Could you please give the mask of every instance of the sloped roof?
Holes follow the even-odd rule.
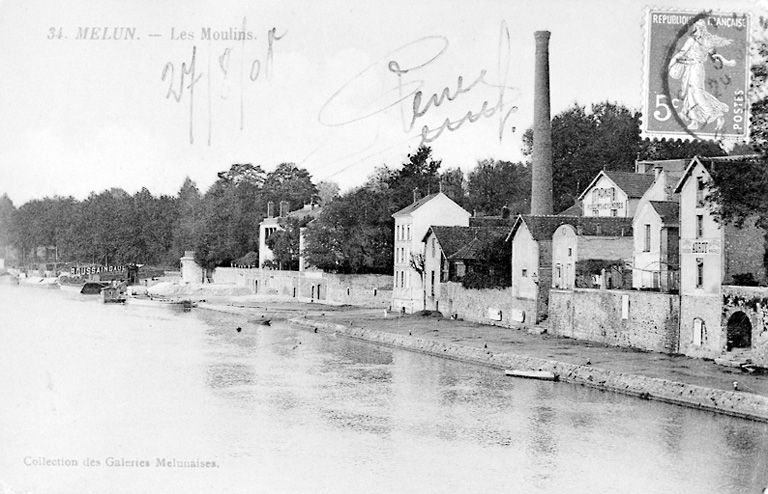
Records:
[[[510,227],[514,224],[516,217],[510,216],[505,218],[501,216],[474,216],[469,218],[469,227],[494,227],[505,226]]]
[[[558,213],[557,212],[557,216],[582,216],[583,211],[582,206],[580,202],[576,202],[575,204],[564,210]]]
[[[711,157],[705,157],[695,156],[691,160],[683,175],[678,182],[674,190],[675,193],[680,193],[684,184],[690,176],[690,175],[697,164],[701,164],[708,172],[714,163],[743,162],[748,162],[759,159],[759,155],[733,155],[735,156]]]
[[[524,223],[536,241],[551,240],[556,229],[565,224],[574,227],[579,235],[590,236],[632,236],[632,218],[571,216],[557,215],[520,215],[518,219],[507,237],[507,242],[511,239],[520,225]]]
[[[679,225],[679,203],[674,201],[650,201],[650,203],[661,219],[663,224],[668,225]]]
[[[629,198],[640,198],[652,184],[656,178],[653,174],[640,174],[628,172],[608,171],[603,171],[604,174],[626,193]]]
[[[551,240],[552,235],[557,228],[563,224],[573,224],[579,217],[572,216],[550,215],[519,215],[508,234],[507,241],[511,240],[521,225],[525,224],[532,236],[536,241],[547,240]]]
[[[486,246],[500,239],[504,239],[508,231],[508,227],[492,227],[477,229],[478,230],[471,240],[454,253],[447,257],[452,260],[482,260],[481,254]]]
[[[577,230],[577,235],[586,236],[618,237],[622,236],[627,237],[633,234],[632,224],[633,218],[613,217],[586,217],[582,216],[577,218],[573,223],[568,223]]]
[[[431,226],[421,241],[426,241],[431,232],[434,234],[445,256],[448,257],[456,252],[476,237],[483,228],[477,227],[451,226]]]
[[[400,216],[409,214],[415,211],[430,201],[438,196],[443,196],[458,207],[461,207],[441,191],[437,193],[430,194],[421,198],[415,202],[396,212],[391,216]]]
[[[653,168],[660,168],[664,171],[671,173],[675,173],[682,174],[685,170],[690,160],[688,159],[667,159],[665,160],[643,160],[635,162],[636,171],[639,165],[650,165],[651,171],[645,173],[653,174]]]

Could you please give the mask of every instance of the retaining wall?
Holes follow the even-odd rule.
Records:
[[[552,289],[550,293],[549,334],[591,341],[613,346],[627,347],[667,353],[677,353],[679,349],[678,339],[679,335],[680,306],[678,296],[664,293],[620,290],[600,290],[588,289],[558,290]]]
[[[460,283],[446,282],[440,284],[440,302],[439,309],[446,317],[455,314],[463,320],[506,327],[533,326],[536,315],[536,300],[517,298],[513,296],[513,291],[511,287],[502,289],[466,289]],[[489,317],[489,310],[494,312],[501,311],[501,320]],[[524,315],[524,321],[515,320],[515,316],[520,314],[521,311]]]
[[[670,403],[717,412],[750,419],[768,422],[768,397],[747,393],[720,390],[662,379],[622,373],[588,366],[582,366],[556,361],[515,354],[495,354],[485,349],[453,344],[431,339],[395,334],[374,330],[297,318],[288,320],[293,324],[310,329],[342,335],[388,346],[470,363],[478,364],[498,369],[538,370],[549,371],[558,376],[559,380]]]
[[[213,277],[214,283],[233,284],[248,287],[253,293],[319,300],[335,303],[373,307],[387,307],[391,304],[393,276],[385,275],[349,275],[326,273],[319,271],[293,271],[250,268],[232,268],[220,267],[215,270]]]

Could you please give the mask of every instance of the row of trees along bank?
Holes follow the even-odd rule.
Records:
[[[248,256],[246,264],[258,264],[258,225],[266,216],[268,202],[288,201],[293,210],[315,201],[324,207],[315,221],[281,218],[285,230],[269,237],[278,265],[291,269],[297,266],[299,229],[306,226],[306,259],[315,267],[341,273],[392,273],[394,224],[391,214],[413,202],[414,197],[441,190],[469,211],[481,215],[497,215],[506,205],[512,215],[528,212],[530,199],[530,171],[527,164],[489,159],[480,161],[466,176],[459,168],[441,170],[441,161],[433,157],[431,148],[421,146],[397,167],[379,166],[362,185],[340,195],[338,186],[331,182],[314,183],[308,171],[291,163],[283,163],[267,174],[258,164],[236,164],[218,174],[217,180],[204,194],[188,178],[175,196],[155,196],[145,188],[134,194],[115,188],[78,200],[71,197],[49,197],[29,201],[17,209],[6,195],[0,196],[0,255],[4,246],[13,246],[20,256],[19,263],[39,261],[37,246],[53,246],[59,261],[91,262],[102,264],[139,263],[174,266],[185,250],[195,249],[199,262],[207,268],[226,265]],[[724,155],[723,150],[711,142],[651,141],[640,139],[640,114],[610,102],[587,107],[574,105],[553,118],[553,185],[557,210],[566,209],[601,169],[633,171],[635,159],[666,159]],[[765,138],[756,144],[762,158],[715,174],[716,196],[722,203],[721,217],[736,221],[756,211],[767,211],[768,176],[764,164]],[[524,154],[530,154],[532,134],[529,130],[523,136]],[[750,148],[737,147],[732,153],[752,152]],[[755,135],[764,136],[759,126]]]

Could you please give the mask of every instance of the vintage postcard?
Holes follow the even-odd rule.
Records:
[[[767,493],[768,462],[768,0],[196,0],[0,0],[0,494],[256,493],[260,494],[545,493]]]

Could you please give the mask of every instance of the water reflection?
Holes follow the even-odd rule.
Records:
[[[265,327],[235,316],[196,310],[186,314],[150,307],[111,307],[21,290],[13,292],[0,288],[0,311],[7,323],[0,326],[0,391],[5,406],[0,407],[0,472],[10,472],[5,480],[18,492],[195,492],[203,485],[216,485],[226,492],[638,492],[758,492],[768,481],[768,429],[766,425],[564,384],[511,379],[494,370],[383,347],[331,335],[297,330],[278,323]],[[213,457],[223,465],[218,471],[175,475],[151,469],[141,477],[123,473],[18,469],[20,454],[86,455],[147,454]],[[43,302],[47,311],[36,310]]]

